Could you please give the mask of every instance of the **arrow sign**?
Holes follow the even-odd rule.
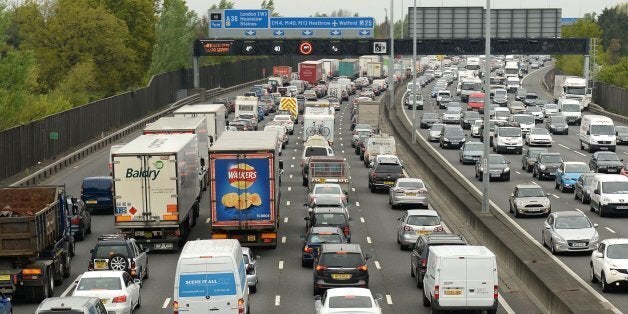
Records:
[[[276,36],[283,36],[285,32],[282,30],[277,30],[272,33]]]
[[[360,30],[359,33],[359,35],[363,36],[367,36],[370,35],[371,31],[372,30]]]
[[[305,36],[309,36],[313,35],[314,32],[311,30],[302,30],[302,35]]]
[[[246,46],[245,49],[246,52],[250,52],[253,51],[253,46]]]
[[[342,32],[339,30],[330,30],[330,35],[335,36],[337,36],[341,35]]]
[[[254,30],[247,30],[246,32],[245,30],[245,35],[250,36],[254,36],[256,35],[256,31]]]

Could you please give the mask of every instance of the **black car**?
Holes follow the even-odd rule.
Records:
[[[329,288],[350,287],[355,287],[368,288],[369,280],[369,276],[368,267],[366,263],[371,256],[363,253],[359,244],[323,244],[319,255],[314,263],[313,286],[313,295],[321,295],[324,290]]]
[[[342,230],[348,242],[351,242],[351,230],[347,213],[345,208],[341,207],[321,207],[314,207],[309,213],[309,216],[304,218],[306,221],[306,228],[315,227],[337,227]]]
[[[439,143],[440,148],[460,148],[464,144],[466,140],[466,136],[461,126],[458,125],[452,126],[444,126],[440,136]]]
[[[347,241],[342,230],[336,227],[332,227],[327,226],[327,227],[311,227],[306,235],[301,235],[301,238],[304,240],[302,248],[302,267],[311,266],[320,252],[321,245],[325,243],[346,243]]]
[[[532,170],[539,154],[544,153],[548,153],[548,150],[545,148],[528,148],[525,152],[522,157],[522,170],[524,170],[527,172],[532,172]]]
[[[460,120],[460,124],[463,129],[467,130],[471,128],[471,125],[475,123],[475,121],[483,119],[480,116],[479,112],[475,111],[464,111],[462,116]]]
[[[94,248],[90,250],[91,255],[88,268],[89,271],[107,270],[126,271],[134,278],[141,279],[148,279],[149,275],[148,254],[147,256],[148,249],[142,247],[136,243],[135,239],[119,234],[112,234],[99,237],[98,241]]]
[[[616,143],[617,145],[628,144],[628,127],[626,126],[615,126],[616,136]]]
[[[552,115],[550,115],[547,119],[545,123],[546,127],[551,134],[561,134],[568,135],[569,130],[566,118],[564,115],[556,114]]]
[[[534,164],[533,169],[533,176],[541,180],[546,177],[550,177],[551,178],[555,177],[555,173],[556,171],[563,161],[560,153],[543,153],[538,155],[537,159]]]
[[[589,162],[589,167],[592,171],[602,173],[616,173],[618,174],[623,166],[623,159],[620,159],[616,153],[611,151],[599,151],[594,153],[593,153]]]
[[[67,207],[69,211],[69,215],[71,226],[71,231],[74,237],[78,240],[84,240],[86,235],[91,233],[92,229],[91,218],[91,212],[86,205],[81,199],[70,196],[66,198],[67,203]]]
[[[368,179],[368,185],[371,192],[375,192],[379,189],[383,189],[387,190],[395,184],[396,179],[405,177],[402,165],[395,163],[377,163],[370,169]]]
[[[416,278],[416,285],[419,289],[423,287],[423,278],[424,278],[427,266],[427,262],[429,255],[429,248],[433,246],[448,245],[467,245],[467,242],[463,236],[455,234],[436,233],[432,234],[426,235],[421,235],[418,237],[411,255],[411,277]]]
[[[432,124],[441,122],[440,121],[440,120],[437,113],[424,113],[421,118],[420,123],[420,128],[422,129],[426,129],[430,128]]]
[[[590,203],[591,199],[591,183],[596,173],[583,173],[579,178],[574,185],[574,198],[578,200],[578,199],[584,204]]]
[[[497,179],[505,181],[510,181],[510,170],[509,166],[510,162],[505,159],[503,155],[499,154],[489,154],[489,180],[493,179]],[[479,181],[483,181],[483,175],[484,171],[482,163],[478,162],[475,166],[475,176]]]

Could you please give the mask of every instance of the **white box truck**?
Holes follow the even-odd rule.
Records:
[[[433,312],[445,310],[485,310],[490,314],[496,313],[498,306],[498,275],[495,255],[488,248],[481,246],[443,245],[443,246],[431,246],[427,263],[427,267],[423,282],[423,306],[431,306]]]
[[[208,160],[208,153],[209,143],[206,119],[203,115],[199,117],[163,117],[152,123],[147,124],[143,131],[143,135],[160,134],[178,134],[182,133],[197,134],[198,145],[197,146],[198,150],[199,174],[199,184],[202,191],[206,190],[209,181],[208,168],[206,165]]]
[[[223,104],[208,104],[201,103],[197,104],[185,105],[173,112],[175,117],[181,116],[186,117],[190,117],[205,116],[207,120],[207,135],[209,139],[210,146],[222,133],[225,129],[226,124],[225,121],[225,108]]]
[[[581,77],[560,75],[556,75],[554,78],[554,99],[556,103],[561,98],[574,99],[579,102],[581,110],[588,110],[589,103],[591,102],[591,90],[587,86],[587,80]]]
[[[382,62],[368,62],[367,65],[367,71],[366,76],[371,79],[376,79],[380,78],[384,76],[384,67]]]
[[[197,174],[199,173],[197,134],[156,134],[154,135],[142,135],[127,144],[112,155],[113,163],[114,198],[115,202],[114,213],[114,225],[121,233],[135,238],[140,244],[153,250],[176,250],[184,243],[199,215],[200,188]]]

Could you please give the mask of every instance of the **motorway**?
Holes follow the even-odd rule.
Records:
[[[396,218],[402,215],[402,210],[391,210],[385,193],[374,194],[369,191],[367,185],[367,170],[351,148],[349,126],[350,116],[346,101],[336,116],[336,135],[334,149],[337,155],[345,156],[351,166],[353,187],[351,200],[352,232],[353,243],[359,243],[365,252],[373,256],[368,262],[370,278],[369,286],[374,293],[382,296],[380,303],[384,313],[428,313],[429,309],[421,306],[421,295],[409,273],[409,251],[401,251],[396,243],[395,236],[397,223]],[[258,250],[254,253],[260,256],[257,269],[260,279],[257,293],[251,296],[253,313],[313,313],[312,278],[312,268],[302,268],[300,262],[302,243],[299,235],[305,233],[305,203],[306,190],[301,184],[300,162],[302,126],[300,124],[280,158],[284,161],[284,176],[282,180],[282,194],[280,242],[276,250]],[[135,313],[172,313],[171,299],[173,294],[174,275],[178,254],[150,253],[151,278],[144,281],[142,288],[143,304]],[[107,174],[108,148],[62,172],[43,184],[65,184],[68,191],[79,196],[81,182],[84,177]],[[87,270],[90,249],[95,245],[98,235],[115,232],[112,215],[93,215],[93,233],[83,241],[77,243],[77,253],[72,262],[72,273],[71,278],[75,278]],[[500,303],[499,313],[527,312],[534,313],[525,297],[518,291],[502,290],[510,284],[500,282],[500,293],[503,297]],[[209,239],[209,231],[204,223],[200,223],[192,231],[190,239]],[[70,295],[74,287],[73,280],[66,280],[61,287],[55,287],[55,296]],[[209,218],[208,201],[208,191],[202,196],[200,221],[204,222]],[[15,313],[33,313],[37,304],[23,304],[17,303]],[[231,96],[244,94],[242,90],[226,95]],[[410,176],[417,177],[416,173],[409,170]],[[265,122],[273,119],[267,116]],[[131,136],[128,141],[140,133]]]
[[[600,224],[597,230],[601,240],[609,238],[628,238],[628,229],[624,229],[626,225],[626,216],[608,217],[602,218],[596,213],[590,212],[590,205],[581,203],[574,199],[574,193],[562,193],[554,188],[554,179],[540,181],[521,169],[521,155],[514,154],[505,156],[510,163],[511,179],[507,182],[491,181],[489,191],[491,200],[504,212],[508,213],[508,198],[516,184],[534,182],[540,185],[546,193],[551,193],[550,199],[553,211],[580,210],[586,214],[592,222]],[[599,283],[593,285],[590,281],[590,253],[565,253],[557,256],[563,263],[620,310],[625,311],[628,307],[628,291],[624,289],[602,294]],[[584,150],[580,150],[578,138],[579,126],[570,125],[569,130],[569,135],[553,135],[553,146],[547,149],[551,152],[559,152],[565,161],[574,161],[589,162],[591,154]],[[483,183],[474,177],[474,165],[462,165],[459,161],[459,154],[457,149],[440,149],[437,142],[432,144],[444,158],[481,191]],[[552,68],[548,66],[532,72],[524,78],[522,85],[529,92],[536,92],[539,97],[552,102],[553,96],[542,87],[542,81],[544,74]],[[541,231],[545,218],[516,218],[510,213],[511,218],[530,234],[535,239],[541,243]],[[424,104],[425,110],[416,112],[418,126],[419,117],[425,112],[436,112],[441,113],[445,110],[438,109],[434,98],[430,98],[429,92],[431,88],[431,84],[423,88]],[[628,146],[618,146],[616,151],[620,158],[628,159]],[[480,138],[471,138],[469,130],[465,130],[467,141],[480,141]],[[428,129],[420,129],[420,135],[427,139]],[[412,111],[404,108],[409,121],[412,116]],[[451,89],[455,95],[455,84],[452,84]],[[539,122],[536,127],[545,127]],[[590,114],[584,111],[583,115]],[[524,145],[524,151],[528,147]],[[508,96],[514,98],[512,94]]]

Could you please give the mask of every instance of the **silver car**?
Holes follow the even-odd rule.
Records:
[[[394,186],[389,189],[389,203],[393,209],[394,208],[402,204],[417,205],[421,205],[426,208],[428,207],[428,191],[423,181],[417,178],[398,178],[395,183]]]
[[[441,119],[443,123],[459,123],[461,117],[461,113],[459,109],[454,107],[455,108],[448,108],[446,112],[444,112]]]
[[[408,247],[412,247],[420,235],[427,235],[438,232],[444,232],[442,222],[437,212],[433,210],[423,209],[413,209],[405,212],[403,216],[396,218],[399,222],[397,229],[397,240],[402,250]]]
[[[599,235],[595,229],[598,225],[591,222],[585,214],[580,211],[563,211],[561,212],[555,212],[550,214],[544,223],[542,231],[542,244],[550,249],[553,255],[559,252],[586,251],[592,251],[597,248],[599,240]]]
[[[253,256],[252,250],[247,247],[242,247],[242,251],[244,259],[246,266],[246,272],[247,282],[249,289],[251,293],[256,293],[257,289],[258,280],[257,269],[256,270],[258,256]]]
[[[439,141],[442,130],[442,129],[444,125],[443,123],[434,123],[430,128],[428,134],[428,141],[434,142]]]
[[[509,212],[514,212],[514,217],[519,217],[523,215],[543,215],[547,216],[551,211],[551,203],[548,197],[550,194],[545,194],[541,186],[534,183],[517,184],[513,192],[510,196],[509,201]]]

